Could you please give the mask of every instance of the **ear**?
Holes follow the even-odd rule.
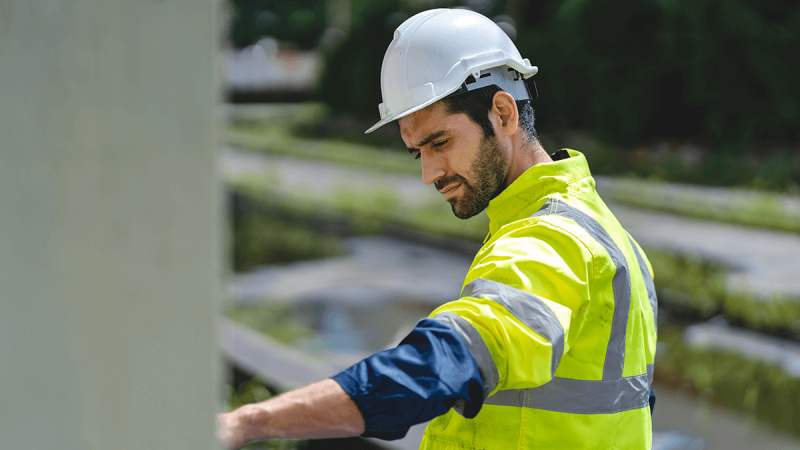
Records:
[[[491,112],[496,115],[496,119],[494,125],[497,133],[508,136],[514,135],[518,128],[518,111],[515,100],[511,95],[504,91],[499,91],[494,94]]]

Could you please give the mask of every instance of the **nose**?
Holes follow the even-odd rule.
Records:
[[[439,157],[431,152],[426,152],[423,150],[420,155],[421,163],[421,171],[422,181],[427,184],[432,184],[445,175],[446,171],[443,164],[443,160]]]

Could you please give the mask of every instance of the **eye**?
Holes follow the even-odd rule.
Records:
[[[435,142],[433,143],[433,147],[440,147],[446,144],[449,141],[446,139],[441,141]]]
[[[415,160],[419,160],[421,156],[421,153],[419,152],[415,152],[413,155]]]

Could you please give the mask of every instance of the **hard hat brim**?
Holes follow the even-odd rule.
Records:
[[[367,130],[365,132],[366,135],[389,123],[423,109],[435,103],[451,94],[457,90],[459,86],[457,86],[451,90],[424,103],[415,106],[409,109],[382,119]]]

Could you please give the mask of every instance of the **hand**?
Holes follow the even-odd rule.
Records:
[[[223,446],[223,448],[233,450],[238,449],[248,442],[244,436],[242,424],[235,412],[230,412],[217,415],[218,434],[218,438]]]

